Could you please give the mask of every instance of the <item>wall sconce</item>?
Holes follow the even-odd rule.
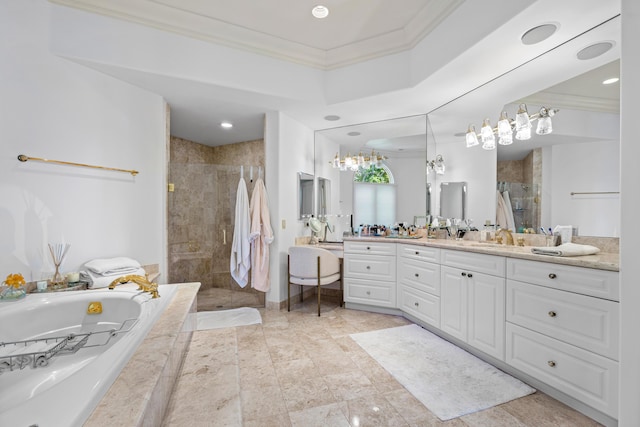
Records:
[[[442,156],[443,155],[437,154],[435,160],[428,161],[427,159],[427,173],[429,173],[434,170],[437,175],[444,175],[445,171],[445,167],[444,160]]]
[[[360,168],[368,168],[372,165],[381,166],[383,160],[388,158],[372,151],[370,156],[364,156],[361,151],[358,155],[352,156],[349,152],[343,159],[337,152],[335,158],[329,163],[336,169],[342,171],[356,171]]]
[[[531,135],[532,122],[538,120],[536,131],[537,135],[544,135],[552,133],[552,125],[551,118],[560,110],[542,106],[537,114],[529,115],[525,104],[520,104],[514,121],[509,119],[506,111],[502,111],[496,128],[492,128],[488,118],[484,119],[480,134],[479,134],[483,149],[491,150],[496,148],[495,133],[498,137],[498,143],[501,145],[508,145],[513,143],[513,135],[515,131],[515,138],[522,141],[530,139]],[[475,127],[470,124],[465,135],[466,144],[467,148],[479,145],[478,136],[475,131]]]

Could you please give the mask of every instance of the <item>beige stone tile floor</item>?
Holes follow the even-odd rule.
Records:
[[[265,306],[264,293],[256,291],[251,292],[218,288],[201,289],[198,293],[197,308],[198,311],[211,311],[229,309],[243,307],[252,307],[259,308]]]
[[[596,422],[540,392],[479,412],[444,422],[438,419],[350,338],[348,334],[400,326],[411,322],[401,317],[350,310],[327,304],[322,306],[322,317],[317,317],[314,298],[292,307],[292,312],[259,309],[264,323],[257,325],[195,332],[184,365],[173,392],[163,427],[193,427],[226,426],[269,427],[360,426],[424,427],[431,426],[460,427],[545,427],[600,426]]]

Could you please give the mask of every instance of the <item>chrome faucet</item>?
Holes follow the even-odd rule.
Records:
[[[509,245],[514,246],[514,241],[512,233],[509,229],[501,228],[500,229],[496,231],[496,238],[503,232],[506,234],[507,238],[506,245]]]
[[[111,289],[115,289],[116,286],[120,284],[125,284],[131,282],[138,284],[138,290],[150,293],[153,298],[157,298],[160,296],[158,292],[158,284],[152,282],[147,279],[149,278],[139,275],[125,275],[127,276],[122,276],[112,281],[108,288]]]

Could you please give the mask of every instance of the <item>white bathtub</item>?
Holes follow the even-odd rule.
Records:
[[[26,366],[22,369],[4,370],[0,375],[0,426],[81,426],[99,402],[174,295],[177,286],[159,285],[160,298],[151,299],[149,294],[141,294],[133,284],[119,286],[114,290],[96,290],[38,294],[30,294],[24,300],[0,303],[0,343],[35,339],[43,337],[62,336],[122,328],[129,331],[112,336],[108,332],[91,335],[84,347],[71,354],[59,354],[49,359],[47,366],[39,367]],[[89,302],[102,302],[103,314],[86,314]],[[108,344],[88,348],[92,344],[102,344],[108,340]]]

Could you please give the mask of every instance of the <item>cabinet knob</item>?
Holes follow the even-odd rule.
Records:
[[[556,362],[552,360],[550,360],[547,362],[549,367],[554,367],[556,366]]]
[[[556,317],[557,313],[554,311],[549,311],[548,313],[549,317]]]
[[[413,304],[417,307],[420,305],[418,304],[420,303],[416,302]]]
[[[472,278],[473,276],[473,274],[469,273],[467,275],[468,278]]]
[[[368,250],[370,250],[370,247],[368,246],[365,248]]]
[[[366,291],[366,294],[369,295],[372,293],[370,291]]]
[[[548,277],[551,279],[555,279],[557,277],[555,273],[550,273]]]
[[[420,254],[419,251],[415,251],[415,255],[419,255]]]
[[[461,274],[464,278],[465,276],[466,278],[467,274],[466,272],[462,272]]]
[[[366,266],[366,269],[369,270],[372,268],[370,266]]]
[[[417,273],[413,274],[416,276],[414,277],[419,277],[419,274]]]

